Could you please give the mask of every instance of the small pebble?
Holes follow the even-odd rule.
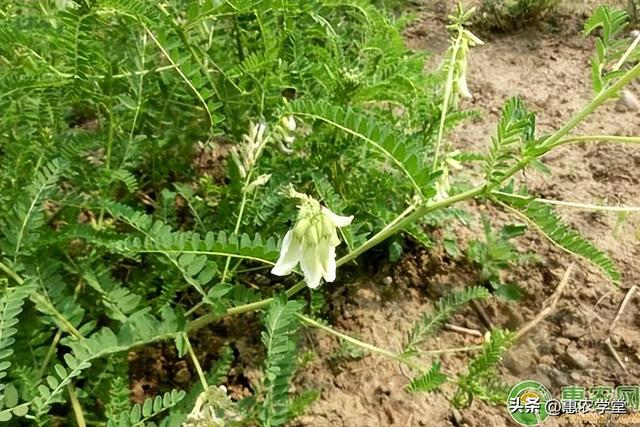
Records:
[[[577,324],[570,324],[562,331],[563,335],[568,338],[576,340],[586,335],[587,334],[587,330],[583,327]]]
[[[571,367],[578,369],[584,369],[590,365],[590,361],[587,356],[580,352],[575,350],[568,349],[565,355],[565,360],[567,364]]]
[[[616,105],[615,109],[619,112],[630,111],[636,111],[640,110],[640,103],[635,95],[629,90],[625,89],[622,94]]]
[[[515,354],[515,352],[510,352],[505,355],[503,362],[504,366],[515,375],[519,375],[524,374],[529,372],[534,364],[534,356],[527,352]]]

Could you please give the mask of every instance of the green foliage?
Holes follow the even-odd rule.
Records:
[[[151,419],[155,417],[159,414],[173,407],[184,398],[186,393],[181,390],[172,390],[171,392],[167,392],[163,395],[145,399],[144,404],[135,404],[132,409],[122,412],[117,418],[108,420],[107,427],[127,427],[144,426]]]
[[[299,321],[296,313],[302,308],[303,304],[297,301],[287,301],[279,296],[271,304],[264,317],[265,330],[262,334],[262,342],[266,348],[267,352],[264,372],[263,397],[259,418],[264,426],[276,426],[285,424],[292,416],[291,407],[291,402],[289,394],[290,383],[296,368],[297,340],[297,334],[299,326]]]
[[[453,404],[457,407],[465,407],[470,406],[474,398],[479,398],[497,404],[505,401],[506,397],[506,393],[503,386],[496,381],[496,365],[501,361],[504,354],[509,347],[515,340],[515,334],[507,331],[503,331],[499,329],[492,330],[488,341],[484,344],[482,354],[475,358],[468,366],[467,372],[459,376],[457,380],[457,389],[452,400]]]
[[[503,180],[510,170],[518,160],[527,147],[530,146],[535,139],[535,114],[527,111],[523,102],[518,98],[510,98],[504,106],[498,126],[496,136],[492,137],[492,141],[489,153],[485,162],[485,171],[487,181],[493,185],[496,185]]]
[[[407,386],[407,390],[412,393],[425,392],[430,392],[436,390],[447,380],[447,376],[440,371],[440,362],[434,362],[429,370],[411,380],[411,381]]]
[[[420,145],[403,135],[398,135],[396,131],[384,128],[377,124],[373,117],[368,117],[363,111],[356,111],[325,103],[308,101],[294,103],[291,112],[302,117],[323,122],[364,142],[379,152],[410,181],[418,195],[422,197],[432,197],[435,193],[433,182],[429,169],[423,162],[424,154],[420,152]]]
[[[594,12],[584,25],[584,34],[587,35],[592,33],[599,29],[601,30],[600,35],[596,40],[596,51],[591,61],[592,69],[592,78],[593,88],[596,93],[600,92],[604,88],[611,84],[613,80],[622,75],[624,71],[621,69],[622,63],[617,63],[622,57],[628,46],[628,40],[618,38],[627,26],[629,17],[628,13],[622,10],[612,9],[606,6],[600,6]],[[625,59],[626,61],[638,59],[638,53],[632,54]]]
[[[485,288],[479,287],[470,287],[440,299],[436,304],[433,312],[424,314],[420,320],[416,323],[409,333],[402,352],[407,356],[418,354],[418,346],[427,338],[434,335],[451,316],[462,306],[473,300],[484,299],[488,297],[489,293]]]
[[[21,192],[17,200],[12,201],[13,208],[2,222],[4,239],[0,242],[2,250],[6,255],[13,258],[13,262],[16,262],[20,253],[28,254],[31,246],[40,242],[40,237],[37,231],[44,226],[45,218],[42,203],[44,198],[48,197],[52,193],[64,167],[59,160],[52,160],[49,164],[43,165],[41,169],[36,169],[34,177],[30,185],[28,185],[25,192]]]
[[[484,240],[477,239],[470,242],[466,252],[467,258],[481,269],[481,280],[484,285],[488,285],[495,290],[498,294],[510,299],[517,299],[519,292],[516,285],[510,285],[502,283],[501,272],[512,268],[525,259],[524,255],[519,253],[511,240],[523,234],[526,230],[526,226],[513,224],[503,226],[499,233],[494,232],[487,217],[483,215],[482,220],[484,232]]]
[[[14,336],[17,332],[18,317],[22,311],[26,299],[30,291],[33,291],[34,286],[20,286],[22,287],[4,289],[0,302],[0,381],[0,421],[9,421],[13,415],[20,416],[24,416],[27,410],[26,404],[19,405],[18,393],[16,387],[11,384],[6,382],[7,375],[6,371],[10,368],[12,364],[11,360],[14,353],[12,346],[15,342]]]
[[[620,275],[613,261],[602,251],[598,249],[576,231],[563,223],[550,205],[545,204],[524,198],[512,198],[505,194],[502,198],[506,201],[543,234],[548,239],[566,251],[589,261],[600,268],[611,280],[615,284],[619,283]]]
[[[551,14],[560,4],[561,0],[483,0],[480,9],[476,23],[480,26],[493,30],[506,31],[511,31],[530,23],[538,21]]]
[[[338,256],[349,252],[352,259],[384,241],[389,259],[398,260],[406,247],[401,230],[423,245],[433,245],[432,230],[464,216],[453,204],[476,196],[495,201],[492,192],[547,149],[546,138],[535,137],[535,118],[517,98],[507,103],[488,155],[451,152],[446,132],[474,113],[456,110],[457,102],[443,103],[444,93],[459,92],[472,35],[462,25],[471,14],[459,8],[456,26],[465,40],[461,57],[451,58],[458,69],[449,79],[447,63],[434,73],[425,73],[425,54],[408,50],[403,37],[402,25],[371,0],[246,0],[202,2],[131,0],[39,1],[4,0],[0,6],[0,197],[0,379],[0,422],[19,425],[75,424],[79,406],[89,424],[177,426],[190,423],[250,422],[270,426],[288,423],[319,395],[311,390],[292,397],[288,389],[296,369],[300,302],[273,296],[294,279],[278,279],[267,273],[278,257],[282,237],[297,211],[286,192],[290,186],[311,196],[336,213],[355,216],[353,225],[340,229]],[[148,399],[141,405],[130,407],[128,351],[174,340],[182,357],[186,334],[222,316],[266,309],[262,339],[266,352],[263,381],[254,385],[254,395],[233,403],[223,386],[235,355],[227,346],[211,369],[203,363],[201,382]],[[636,55],[630,52],[615,71],[608,66],[623,56],[622,15],[604,8],[587,24],[587,33],[602,27],[595,70],[603,91],[612,85]],[[502,198],[564,248],[594,261],[617,280],[617,272],[605,255],[556,222],[556,217],[544,207]],[[462,304],[488,294],[482,288],[472,288],[437,302],[434,312],[417,322],[402,355],[381,352],[405,362],[420,353],[418,346]],[[470,254],[487,269],[487,278],[512,261],[509,230],[489,232]],[[482,360],[474,362],[459,383],[464,395],[488,396],[484,373],[508,339],[496,332]],[[472,190],[466,176],[436,191],[457,165],[484,159],[486,183]],[[444,380],[437,363],[410,383],[413,391],[430,391]],[[321,313],[326,305],[319,290],[311,298],[311,313]],[[536,4],[520,2],[522,9],[509,9],[517,17],[534,12]],[[244,169],[236,160],[249,150],[252,157]],[[265,138],[254,148],[258,128]]]

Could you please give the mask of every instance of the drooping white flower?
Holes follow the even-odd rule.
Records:
[[[291,132],[294,132],[297,128],[295,120],[293,116],[284,116],[281,120],[285,128]]]
[[[461,97],[464,98],[469,99],[473,97],[468,87],[465,74],[461,74],[458,80],[458,90]]]
[[[275,275],[282,276],[290,274],[299,262],[307,284],[312,289],[318,288],[323,277],[326,282],[334,282],[336,275],[336,268],[335,249],[340,243],[336,229],[347,226],[353,221],[353,216],[339,216],[312,198],[299,193],[294,194],[302,200],[296,222],[293,228],[286,233],[283,240],[279,259],[271,271]]]

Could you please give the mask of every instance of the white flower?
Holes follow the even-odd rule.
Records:
[[[281,119],[281,121],[285,128],[291,132],[295,131],[297,126],[296,125],[295,119],[291,116],[286,116]]]
[[[184,427],[223,427],[233,423],[242,421],[242,417],[239,414],[235,405],[228,396],[226,387],[222,386],[217,387],[211,386],[199,395],[191,412],[187,416],[187,420],[181,425]]]
[[[353,221],[353,216],[339,216],[310,197],[297,193],[296,196],[302,198],[303,202],[300,208],[296,223],[293,228],[286,233],[283,241],[279,259],[271,271],[273,275],[283,276],[288,274],[300,263],[307,285],[313,289],[318,287],[322,278],[327,282],[334,282],[336,275],[336,268],[335,249],[340,243],[337,233],[337,228],[347,226]]]
[[[436,181],[435,185],[436,191],[436,195],[434,196],[434,200],[436,201],[440,201],[448,198],[449,197],[448,190],[448,182],[441,182],[441,180],[437,181]]]
[[[461,74],[458,80],[458,87],[459,93],[462,98],[471,98],[473,97],[468,87],[465,74]]]

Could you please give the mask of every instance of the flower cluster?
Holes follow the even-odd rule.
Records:
[[[295,135],[297,128],[296,122],[293,116],[283,116],[275,127],[275,133],[274,137],[278,144],[279,149],[286,154],[292,154],[293,150],[290,148],[289,144],[293,143],[295,139]]]
[[[340,243],[336,228],[348,226],[353,221],[353,216],[341,216],[334,213],[314,199],[306,195],[298,193],[292,190],[293,195],[301,200],[298,216],[295,225],[285,234],[279,258],[271,272],[276,275],[283,276],[292,272],[296,265],[300,263],[306,283],[312,290],[318,287],[322,278],[327,282],[334,282],[336,275],[336,258],[335,249]]]
[[[192,411],[188,415],[183,427],[223,427],[234,421],[240,421],[241,417],[236,411],[234,403],[230,399],[227,394],[227,389],[223,386],[216,387],[210,386],[207,390],[203,391],[198,397]]]

